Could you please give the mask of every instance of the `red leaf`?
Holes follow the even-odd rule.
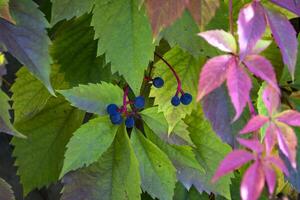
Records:
[[[276,174],[273,168],[272,170],[272,167],[268,166],[265,165],[263,168],[265,176],[269,191],[269,194],[273,194],[275,188],[276,182]]]
[[[210,93],[212,91],[220,86],[225,80],[228,67],[228,63],[232,57],[233,56],[227,55],[221,55],[223,56],[218,56],[211,59],[207,61],[203,68],[201,72],[200,77],[198,88],[198,95],[197,99],[200,100],[206,95]]]
[[[267,18],[275,41],[279,47],[283,58],[283,62],[286,64],[293,79],[294,79],[294,75],[297,56],[298,40],[297,42],[296,32],[291,24],[287,18],[279,13],[276,12],[268,9],[265,9]]]
[[[245,58],[247,54],[249,54],[254,47],[257,42],[262,36],[265,31],[266,27],[266,23],[264,14],[264,10],[260,3],[255,1],[252,1],[254,2],[245,7],[240,10],[238,21],[238,33],[239,37],[240,53],[240,57],[242,61]]]
[[[266,117],[261,115],[257,115],[253,117],[252,117],[246,125],[240,132],[240,134],[244,134],[256,131],[260,129],[263,125],[269,121],[270,120]]]
[[[234,53],[236,53],[237,49],[235,38],[229,33],[226,32],[222,30],[211,30],[213,31],[208,31],[200,33],[199,32],[199,36],[203,37],[208,43],[217,48],[225,52]]]
[[[300,16],[300,4],[295,2],[295,0],[272,0],[270,1],[284,8],[286,8],[286,9],[291,11],[292,12],[293,12],[299,16]]]
[[[285,111],[277,115],[276,118],[277,120],[285,123],[292,126],[300,126],[300,113],[294,110],[289,110]]]
[[[234,58],[233,62],[230,62],[229,68],[227,74],[227,85],[230,97],[236,112],[235,116],[233,120],[234,121],[235,121],[239,118],[242,113],[244,108],[246,105],[249,98],[250,91],[252,87],[252,83],[251,80],[247,74],[242,67],[238,65],[237,61]]]
[[[265,88],[264,92],[263,90],[263,94],[262,98],[265,105],[268,111],[270,116],[274,115],[273,114],[278,108],[280,104],[280,95],[272,86],[268,85]]]
[[[258,141],[260,140],[254,139],[245,139],[239,138],[237,139],[240,144],[249,149],[251,149],[251,150],[256,152],[259,153],[263,152],[264,148],[262,144]]]
[[[266,149],[267,153],[270,153],[272,150],[275,144],[276,140],[276,126],[272,123],[270,123],[270,124],[266,130],[266,134],[264,140],[266,145]]]
[[[250,55],[252,56],[247,56],[244,62],[250,71],[256,76],[264,80],[271,85],[275,89],[279,92],[280,92],[277,82],[275,72],[272,65],[268,60],[261,56],[257,55]]]
[[[246,163],[254,159],[254,155],[251,153],[247,151],[243,150],[234,150],[225,157],[225,158],[220,164],[212,180],[214,182],[222,176],[236,169],[237,169]]]
[[[252,165],[251,165],[245,173],[241,184],[240,193],[243,200],[257,200],[259,197],[263,189],[265,181],[265,179],[261,164],[257,161]]]
[[[283,161],[277,156],[268,156],[266,159],[266,161],[270,163],[271,164],[272,164],[277,167],[282,171],[288,176],[289,174],[288,170],[285,165]]]

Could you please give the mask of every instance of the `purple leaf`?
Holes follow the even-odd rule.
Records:
[[[279,47],[282,55],[284,64],[286,64],[293,79],[294,79],[294,75],[297,56],[298,40],[297,42],[296,32],[291,24],[287,18],[279,13],[276,12],[268,9],[265,9],[267,18],[275,41]]]
[[[245,7],[240,10],[238,21],[238,33],[239,37],[240,55],[241,60],[242,60],[249,54],[256,44],[259,39],[261,39],[262,36],[265,31],[266,27],[266,23],[264,14],[264,10],[260,3],[255,1],[252,1],[254,2]]]
[[[300,16],[300,4],[295,2],[295,0],[272,0],[270,1],[284,8],[286,8],[286,9],[291,11],[292,12],[293,12],[299,16]]]
[[[251,55],[254,54],[259,54],[266,49],[271,45],[272,41],[268,40],[259,40],[253,48],[250,53]]]
[[[200,100],[206,95],[213,91],[215,89],[219,87],[225,80],[228,67],[228,64],[232,57],[233,56],[225,55],[221,55],[223,56],[218,56],[211,59],[207,61],[202,70],[200,74],[200,78],[198,88],[198,95],[197,99]]]
[[[199,33],[198,35],[204,38],[208,43],[224,52],[232,53],[236,53],[237,49],[235,38],[229,33],[226,32],[222,30],[211,30],[213,31],[208,31]]]
[[[269,162],[280,169],[285,174],[288,176],[289,174],[288,170],[285,165],[283,161],[277,156],[269,156],[265,159]]]
[[[273,194],[275,188],[276,182],[276,174],[274,170],[273,171],[272,167],[268,166],[264,166],[263,168],[265,176],[269,191],[269,194]]]
[[[280,104],[280,95],[272,86],[268,85],[265,88],[264,92],[263,90],[263,94],[262,98],[265,105],[268,111],[270,116],[274,115],[273,114],[278,108]]]
[[[294,110],[289,110],[285,111],[277,115],[276,118],[277,120],[285,123],[292,126],[300,126],[300,113]]]
[[[257,161],[252,165],[251,165],[245,173],[241,184],[240,193],[243,200],[257,200],[259,197],[263,189],[265,181],[264,173],[262,169],[262,167],[258,161]]]
[[[277,84],[276,75],[272,65],[268,60],[261,56],[257,55],[250,55],[252,56],[247,56],[247,57],[244,61],[244,62],[250,71],[256,76],[264,80],[269,84],[275,88],[279,93],[280,91]]]
[[[230,97],[234,107],[236,111],[236,114],[233,120],[234,121],[235,121],[239,118],[242,113],[244,108],[246,105],[249,98],[250,91],[252,87],[252,83],[251,80],[247,74],[242,67],[238,65],[237,61],[234,58],[230,63],[229,68],[227,74],[227,85]]]
[[[294,169],[295,168],[297,167],[296,161],[297,143],[297,137],[295,134],[294,130],[290,127],[288,125],[278,122],[277,125],[278,127],[276,133],[279,147],[283,154],[288,158],[292,165]]]
[[[249,149],[251,149],[251,150],[256,152],[259,153],[263,152],[264,148],[262,144],[258,141],[260,140],[254,139],[245,139],[239,138],[237,139],[240,144]]]
[[[247,151],[243,150],[234,150],[225,157],[225,158],[220,164],[212,180],[214,182],[222,176],[234,170],[239,168],[246,163],[254,159],[254,155],[251,153]]]
[[[266,130],[266,134],[264,140],[265,138],[266,149],[267,153],[270,153],[272,150],[275,144],[276,140],[275,134],[276,132],[276,126],[272,123],[270,123]]]
[[[253,117],[252,117],[246,125],[240,132],[240,134],[244,134],[256,131],[260,129],[265,123],[269,121],[270,120],[266,117],[261,115],[257,115]]]

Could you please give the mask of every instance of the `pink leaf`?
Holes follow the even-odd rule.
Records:
[[[248,56],[244,61],[244,62],[250,71],[256,76],[264,80],[276,89],[279,93],[280,91],[278,87],[275,72],[272,65],[268,60],[261,56],[257,55],[250,55],[252,56]]]
[[[271,164],[272,164],[277,167],[282,171],[283,171],[283,174],[284,172],[287,177],[289,174],[288,170],[285,165],[283,161],[277,156],[269,156],[265,159]]]
[[[211,30],[213,31],[208,31],[200,33],[198,35],[204,38],[208,43],[217,48],[225,52],[234,53],[236,53],[237,49],[235,38],[229,33],[226,32],[222,30]]]
[[[292,126],[300,126],[300,113],[294,110],[288,110],[286,111],[285,111],[276,116],[277,120],[285,123]]]
[[[234,150],[225,157],[225,158],[220,164],[212,180],[214,182],[222,176],[236,169],[237,169],[249,161],[254,159],[254,155],[247,151],[243,150]]]
[[[218,56],[211,59],[207,61],[203,68],[201,72],[200,77],[198,88],[198,95],[197,99],[200,100],[204,96],[208,94],[221,85],[225,80],[228,67],[228,63],[232,57],[233,56],[227,55],[221,55],[223,56]]]
[[[244,128],[240,131],[240,134],[245,134],[247,133],[256,131],[260,129],[263,125],[269,121],[268,117],[266,117],[261,115],[257,115],[253,117],[248,121],[248,122]]]
[[[278,108],[280,104],[280,93],[278,93],[276,89],[274,89],[271,85],[267,85],[264,90],[262,98],[266,107],[268,111],[270,116],[274,115],[273,114]]]
[[[237,138],[238,142],[245,147],[252,150],[253,151],[258,152],[256,153],[261,153],[264,149],[263,145],[258,141],[260,140],[254,139],[247,139]]]
[[[241,61],[245,58],[247,54],[249,54],[254,47],[257,42],[262,36],[265,31],[266,27],[266,23],[264,14],[264,10],[260,3],[255,1],[252,1],[254,2],[245,7],[240,10],[238,21],[238,33],[239,37],[240,55]]]
[[[237,61],[234,58],[233,62],[230,62],[229,68],[227,74],[227,85],[230,97],[236,112],[236,114],[233,120],[234,121],[235,121],[239,118],[243,111],[243,110],[247,103],[250,93],[251,87],[252,89],[252,84],[251,80],[247,74],[242,67],[238,65]]]
[[[269,194],[273,194],[275,188],[276,182],[276,174],[273,168],[272,170],[272,167],[268,166],[267,166],[265,165],[263,169],[264,171],[265,176],[269,191]]]
[[[276,12],[268,9],[265,9],[267,18],[274,38],[281,51],[284,63],[286,64],[293,79],[294,79],[295,66],[296,64],[298,43],[295,30],[287,18],[279,13]]]
[[[286,8],[286,9],[291,11],[292,12],[293,12],[299,16],[300,16],[300,4],[295,2],[295,0],[272,0],[270,1],[284,8]]]
[[[259,197],[263,189],[265,181],[264,173],[261,165],[257,160],[253,165],[251,165],[245,173],[241,184],[240,193],[243,200],[257,200]]]
[[[250,53],[251,54],[259,54],[266,49],[267,49],[272,42],[273,41],[267,40],[259,40],[253,48]]]
[[[272,123],[270,123],[270,124],[266,130],[266,134],[264,140],[264,141],[266,145],[266,149],[267,153],[271,153],[272,150],[275,144],[276,140],[276,126]]]
[[[297,138],[293,129],[287,125],[283,123],[277,122],[278,129],[277,130],[277,136],[279,147],[282,152],[289,160],[294,169],[295,167],[296,169],[296,161],[297,143]]]

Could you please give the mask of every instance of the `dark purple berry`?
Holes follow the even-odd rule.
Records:
[[[140,96],[139,96],[135,98],[134,103],[135,108],[142,109],[140,108],[144,108],[145,104],[145,100],[144,97]]]
[[[164,81],[161,77],[157,77],[153,79],[153,83],[154,87],[159,88],[163,87],[164,83]]]
[[[107,113],[111,115],[117,114],[118,112],[118,106],[115,104],[109,104],[107,107]]]
[[[176,107],[177,106],[180,104],[180,100],[178,96],[177,95],[173,97],[172,97],[171,101],[172,105]]]
[[[132,128],[134,125],[135,124],[134,117],[130,116],[126,118],[125,123],[126,127],[128,128]]]
[[[123,121],[122,117],[120,113],[118,113],[116,114],[110,115],[110,119],[113,124],[118,125],[122,123]]]
[[[188,93],[184,93],[181,97],[180,100],[183,105],[189,105],[192,101],[192,95]]]

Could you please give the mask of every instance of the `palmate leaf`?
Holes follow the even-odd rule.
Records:
[[[138,95],[144,76],[144,70],[148,67],[149,61],[153,59],[154,45],[152,41],[151,28],[143,9],[139,9],[138,0],[127,0],[129,1],[119,0],[112,1],[104,0],[96,0],[93,15],[92,24],[95,30],[95,38],[99,39],[98,44],[98,51],[97,55],[101,55],[105,53],[107,62],[111,63],[112,72],[114,73],[117,71],[123,76],[129,84],[135,94]]]
[[[14,25],[9,22],[5,20],[0,18],[0,43],[4,45],[4,50],[6,50],[19,60],[22,64],[26,65],[31,72],[40,80],[41,80],[50,92],[54,93],[50,83],[50,67],[51,59],[49,54],[48,47],[50,43],[50,40],[47,35],[46,28],[48,24],[42,13],[38,10],[37,6],[33,1],[23,0],[10,0],[10,9],[16,21],[16,25]]]
[[[172,71],[168,68],[164,62],[160,61],[155,64],[154,77],[159,76],[166,80],[163,89],[152,88],[150,94],[151,97],[155,97],[154,105],[158,105],[158,109],[161,113],[162,110],[169,125],[169,133],[173,130],[177,123],[188,114],[190,114],[195,106],[194,100],[190,105],[186,106],[182,105],[175,107],[171,104],[171,98],[176,94],[177,83]],[[204,58],[196,59],[191,55],[182,51],[179,47],[175,47],[165,54],[164,57],[174,68],[177,73],[181,79],[182,83],[182,87],[184,91],[190,93],[195,99],[197,90],[198,80],[198,74],[199,74],[201,65],[204,61]]]
[[[76,86],[79,84],[98,83],[102,81],[110,82],[112,77],[111,72],[110,65],[105,63],[105,59],[104,55],[96,58],[97,50],[97,41],[94,40],[94,29],[90,25],[91,19],[91,15],[85,15],[78,18],[63,22],[59,26],[56,30],[53,35],[55,36],[50,51],[53,57],[54,63],[60,65],[60,72],[63,72],[66,80],[69,82],[70,86]]]
[[[120,106],[122,105],[123,93],[122,89],[119,87],[109,83],[103,82],[99,84],[80,85],[71,89],[67,90],[61,90],[59,91],[72,105],[77,107],[88,112],[94,113],[96,114],[103,115],[107,114],[106,108],[108,105],[113,103]]]
[[[148,192],[153,198],[157,198],[161,200],[172,200],[173,195],[176,182],[176,170],[172,163],[164,152],[162,151],[154,144],[149,140],[145,138],[141,132],[137,129],[133,129],[131,136],[131,142],[137,157],[139,161],[140,172],[141,176],[141,181],[143,190]]]
[[[84,113],[75,109],[76,108],[70,106],[62,97],[55,98],[51,96],[44,108],[32,117],[14,125],[29,138],[25,140],[13,138],[12,143],[15,147],[13,154],[16,158],[16,164],[18,167],[18,174],[24,189],[24,194],[27,195],[33,188],[40,188],[58,180],[63,165],[64,155],[67,143],[71,137],[73,132],[79,127],[83,119]]]
[[[68,174],[63,178],[64,187],[63,189],[62,200],[80,200],[84,199],[93,200],[118,200],[122,199],[139,200],[141,192],[140,185],[140,179],[138,161],[131,146],[131,145],[124,126],[121,126],[118,131],[114,140],[111,146],[102,156],[97,162],[87,167]]]
[[[104,152],[109,148],[113,141],[116,133],[118,129],[118,126],[113,125],[107,116],[104,116],[91,120],[87,123],[81,126],[73,135],[67,146],[67,150],[65,156],[64,165],[62,171],[61,176],[65,175],[67,172],[75,170],[84,166],[88,166],[99,159]]]
[[[231,150],[230,146],[222,142],[217,136],[212,129],[210,123],[205,118],[199,106],[196,111],[195,111],[189,116],[185,120],[189,126],[188,130],[190,131],[192,140],[196,146],[197,158],[205,167],[206,174],[201,177],[203,190],[207,192],[207,193],[212,192],[216,193],[230,199],[230,189],[231,179],[232,175],[228,175],[220,179],[217,183],[213,184],[212,185],[211,180],[219,164],[223,159]]]
[[[12,99],[13,101],[14,117],[15,122],[18,122],[30,118],[40,111],[44,107],[51,96],[47,89],[36,77],[31,74],[27,68],[23,67],[16,73],[17,78],[16,81],[11,88],[11,90],[13,93]],[[52,84],[55,89],[65,89],[69,87],[69,84],[64,81],[64,76],[58,72],[59,70],[58,65],[53,65],[52,68],[51,78]]]
[[[65,19],[69,20],[70,19],[73,17],[77,16],[77,17],[82,15],[91,11],[94,4],[94,0],[83,0],[85,1],[79,0],[51,0],[52,4],[52,13],[51,24],[53,25],[62,20]]]
[[[14,128],[10,121],[10,117],[9,110],[11,109],[8,100],[9,102],[9,98],[1,89],[0,92],[0,132],[5,132],[5,133],[13,135],[24,138],[25,136],[23,135]]]
[[[15,200],[14,194],[11,187],[6,181],[1,178],[0,179],[0,199],[3,200]]]

